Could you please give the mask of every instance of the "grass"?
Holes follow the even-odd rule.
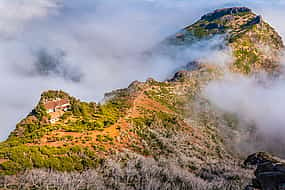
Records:
[[[158,88],[152,89],[144,93],[150,98],[160,103],[168,108],[173,111],[177,111],[176,106],[175,108],[176,98],[175,94],[173,94],[169,87],[165,86],[159,86]]]

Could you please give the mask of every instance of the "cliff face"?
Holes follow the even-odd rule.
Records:
[[[170,44],[181,45],[186,45],[191,44],[198,40],[207,39],[217,35],[223,36],[224,38],[225,45],[231,49],[234,59],[232,66],[232,70],[235,72],[250,73],[262,70],[268,71],[270,72],[278,70],[278,62],[280,58],[281,52],[284,48],[284,45],[280,36],[271,26],[262,19],[262,17],[255,14],[249,9],[244,7],[234,7],[236,8],[220,9],[208,14],[202,16],[200,20],[178,32],[175,36],[168,38]]]
[[[31,113],[17,125],[15,130],[6,141],[0,144],[0,175],[10,175],[36,168],[47,168],[59,171],[84,171],[88,169],[95,169],[96,175],[102,177],[103,189],[114,189],[115,186],[122,189],[145,189],[146,184],[154,188],[154,184],[141,183],[145,180],[151,182],[146,176],[155,176],[162,189],[167,187],[174,189],[190,189],[199,187],[206,189],[241,189],[248,181],[251,175],[249,171],[241,167],[240,160],[224,143],[223,126],[231,126],[235,123],[225,114],[213,109],[207,100],[201,96],[201,91],[208,82],[220,76],[222,72],[220,68],[197,62],[196,70],[177,72],[173,78],[164,82],[160,82],[150,79],[145,82],[135,81],[127,88],[107,93],[104,103],[83,102],[62,91],[48,91],[43,93],[39,102]],[[198,21],[166,40],[175,46],[191,44],[198,40],[211,38],[216,35],[223,35],[226,45],[231,48],[235,59],[231,66],[233,72],[251,73],[260,70],[265,70],[270,72],[279,70],[277,64],[283,45],[281,38],[261,17],[256,15],[249,8],[232,8],[217,10],[204,16]],[[118,176],[115,180],[110,173],[116,169],[105,163],[111,161],[120,164],[116,167]],[[135,165],[131,168],[139,174],[130,178],[130,173],[127,167],[130,163]],[[146,164],[149,160],[160,172],[151,170],[150,166]],[[132,163],[138,158],[145,161]],[[190,180],[187,176],[191,175],[196,176]],[[133,188],[134,184],[141,184],[137,188]],[[157,173],[164,177],[157,177]],[[180,172],[175,174],[174,169]],[[193,185],[192,180],[197,180]],[[55,114],[56,119],[52,120]]]

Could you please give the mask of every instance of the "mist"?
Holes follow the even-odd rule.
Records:
[[[280,156],[285,158],[284,150],[285,142],[284,138],[285,128],[284,110],[285,102],[285,85],[285,69],[284,71],[285,59],[284,55],[279,64],[281,65],[281,73],[277,76],[271,76],[264,72],[256,73],[252,76],[247,76],[229,72],[226,68],[226,75],[221,79],[212,81],[207,85],[203,91],[204,98],[205,96],[213,106],[224,113],[230,114],[236,117],[238,122],[236,132],[233,139],[231,139],[231,146],[240,153],[245,156],[258,151],[266,151]],[[250,3],[251,6],[255,7],[256,12],[262,15],[264,19],[270,23],[284,39],[285,26],[281,23],[279,19],[285,19],[285,14],[280,10],[285,7],[285,3],[280,1],[272,2],[268,3],[259,1],[258,3]]]
[[[284,97],[285,93],[285,89],[284,84],[285,80],[284,76],[277,78],[270,77],[263,73],[258,74],[254,76],[248,77],[237,74],[228,74],[223,79],[210,82],[204,91],[204,94],[212,104],[223,112],[232,114],[238,118],[238,129],[239,133],[232,142],[237,150],[247,154],[259,151],[267,151],[284,156],[284,151],[285,139],[284,141],[285,124],[284,111],[285,101]]]
[[[23,0],[0,1],[0,85],[1,89],[0,98],[0,109],[1,131],[0,139],[4,140],[15,127],[15,125],[29,113],[38,101],[42,91],[50,89],[61,89],[80,99],[88,101],[100,101],[105,93],[114,89],[127,87],[134,79],[143,81],[150,76],[158,80],[164,80],[172,75],[175,71],[184,66],[191,60],[200,59],[207,59],[206,54],[217,57],[222,63],[225,59],[221,52],[212,51],[211,44],[206,42],[189,47],[181,52],[172,48],[165,54],[153,53],[150,57],[145,53],[152,49],[164,39],[198,19],[204,14],[217,8],[236,6],[248,6],[265,17],[284,37],[285,29],[279,21],[284,17],[283,11],[285,6],[281,1],[270,3],[261,0],[254,3],[249,3],[245,1],[227,1],[211,2],[204,0],[197,2],[184,0],[180,1],[166,0],[128,0],[124,1],[108,0],[31,0],[27,2]]]

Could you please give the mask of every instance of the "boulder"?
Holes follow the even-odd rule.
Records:
[[[263,152],[259,152],[248,156],[249,157],[245,160],[244,165],[247,167],[252,167],[252,166],[256,167],[256,169],[254,173],[256,177],[252,180],[252,184],[248,185],[245,190],[255,189],[264,190],[285,190],[285,160],[275,157],[267,153]]]

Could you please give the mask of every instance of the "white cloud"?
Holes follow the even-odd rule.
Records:
[[[213,81],[209,83],[204,92],[205,97],[216,107],[225,112],[233,114],[237,116],[239,120],[239,131],[253,131],[248,134],[246,133],[236,139],[232,139],[232,142],[238,147],[239,151],[250,153],[257,151],[269,151],[284,156],[284,150],[283,148],[285,144],[284,136],[285,130],[285,116],[284,118],[285,96],[284,77],[274,78],[268,76],[261,73],[257,75],[249,77],[236,74],[228,74],[222,79],[217,81]],[[248,126],[255,127],[255,131],[249,130]]]
[[[30,1],[22,0],[11,0],[7,1],[1,1],[0,4],[0,31],[3,38],[3,35],[8,35],[12,32],[18,32],[26,23],[31,21],[35,19],[39,19],[48,16],[50,12],[51,11],[56,9],[58,5],[56,1],[54,0],[28,0]]]

